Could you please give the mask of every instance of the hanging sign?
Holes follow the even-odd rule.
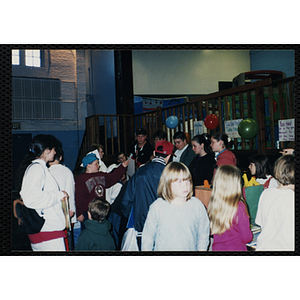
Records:
[[[295,133],[294,123],[294,119],[287,119],[283,120],[278,120],[279,132],[279,141],[294,141],[295,139],[294,135]]]
[[[203,134],[204,121],[195,121],[194,124],[194,135],[199,135]]]
[[[241,137],[238,132],[238,127],[241,121],[242,123],[243,119],[235,119],[237,120],[232,120],[226,121],[224,122],[225,126],[225,132],[228,136],[229,137],[233,139],[234,138],[239,138]]]

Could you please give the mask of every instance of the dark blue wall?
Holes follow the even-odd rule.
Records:
[[[93,79],[92,86],[93,84],[94,106],[95,111],[94,114],[116,114],[116,103],[115,80],[114,50],[92,50],[91,53],[92,69]]]
[[[23,131],[19,133],[17,132],[13,133],[16,134],[31,134],[33,138],[36,134],[52,134],[62,142],[63,146],[64,153],[65,159],[64,165],[65,165],[72,170],[76,167],[75,166],[78,155],[79,150],[84,133],[84,131],[33,131],[27,132]],[[13,152],[18,150],[18,146],[17,144],[13,146]],[[25,152],[23,157],[24,157],[26,153]]]
[[[295,75],[294,64],[294,50],[251,50],[250,55],[251,71],[262,70],[275,70],[284,72],[287,78]]]

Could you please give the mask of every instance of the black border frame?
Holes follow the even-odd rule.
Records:
[[[290,44],[231,44],[227,45],[223,44],[48,44],[2,44],[0,47],[0,72],[1,86],[0,90],[1,108],[0,153],[1,166],[0,169],[0,193],[1,197],[0,205],[1,255],[34,256],[45,256],[49,255],[54,256],[60,255],[75,256],[132,256],[136,255],[141,256],[201,256],[205,255],[214,256],[251,256],[255,255],[264,256],[299,256],[299,184],[296,184],[295,191],[295,252],[226,252],[222,253],[218,252],[138,252],[77,252],[40,252],[12,251],[11,224],[12,218],[11,207],[11,179],[12,155],[11,151],[12,135],[11,101],[12,95],[12,86],[11,79],[12,75],[11,54],[11,49],[71,49],[82,50],[86,49],[99,50],[199,50],[203,49],[218,50],[295,50],[295,116],[296,174],[296,178],[299,178],[299,158],[298,154],[300,125],[299,121],[300,113],[300,106],[298,105],[299,81],[299,63],[300,45]]]

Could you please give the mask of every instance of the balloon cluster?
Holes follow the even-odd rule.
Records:
[[[257,121],[251,118],[244,119],[246,120],[241,121],[238,127],[238,132],[241,137],[245,139],[249,139],[254,138],[257,133],[258,133],[259,127]],[[204,120],[204,125],[209,129],[215,129],[219,124],[219,120],[217,116],[213,114],[208,114]],[[179,121],[177,117],[175,116],[169,116],[166,120],[166,126],[171,129],[173,129],[178,126]]]

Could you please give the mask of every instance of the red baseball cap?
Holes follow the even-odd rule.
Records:
[[[169,142],[164,140],[160,140],[159,142],[158,140],[155,146],[155,152],[163,154],[168,155],[172,154],[173,155],[174,146],[173,144]]]

